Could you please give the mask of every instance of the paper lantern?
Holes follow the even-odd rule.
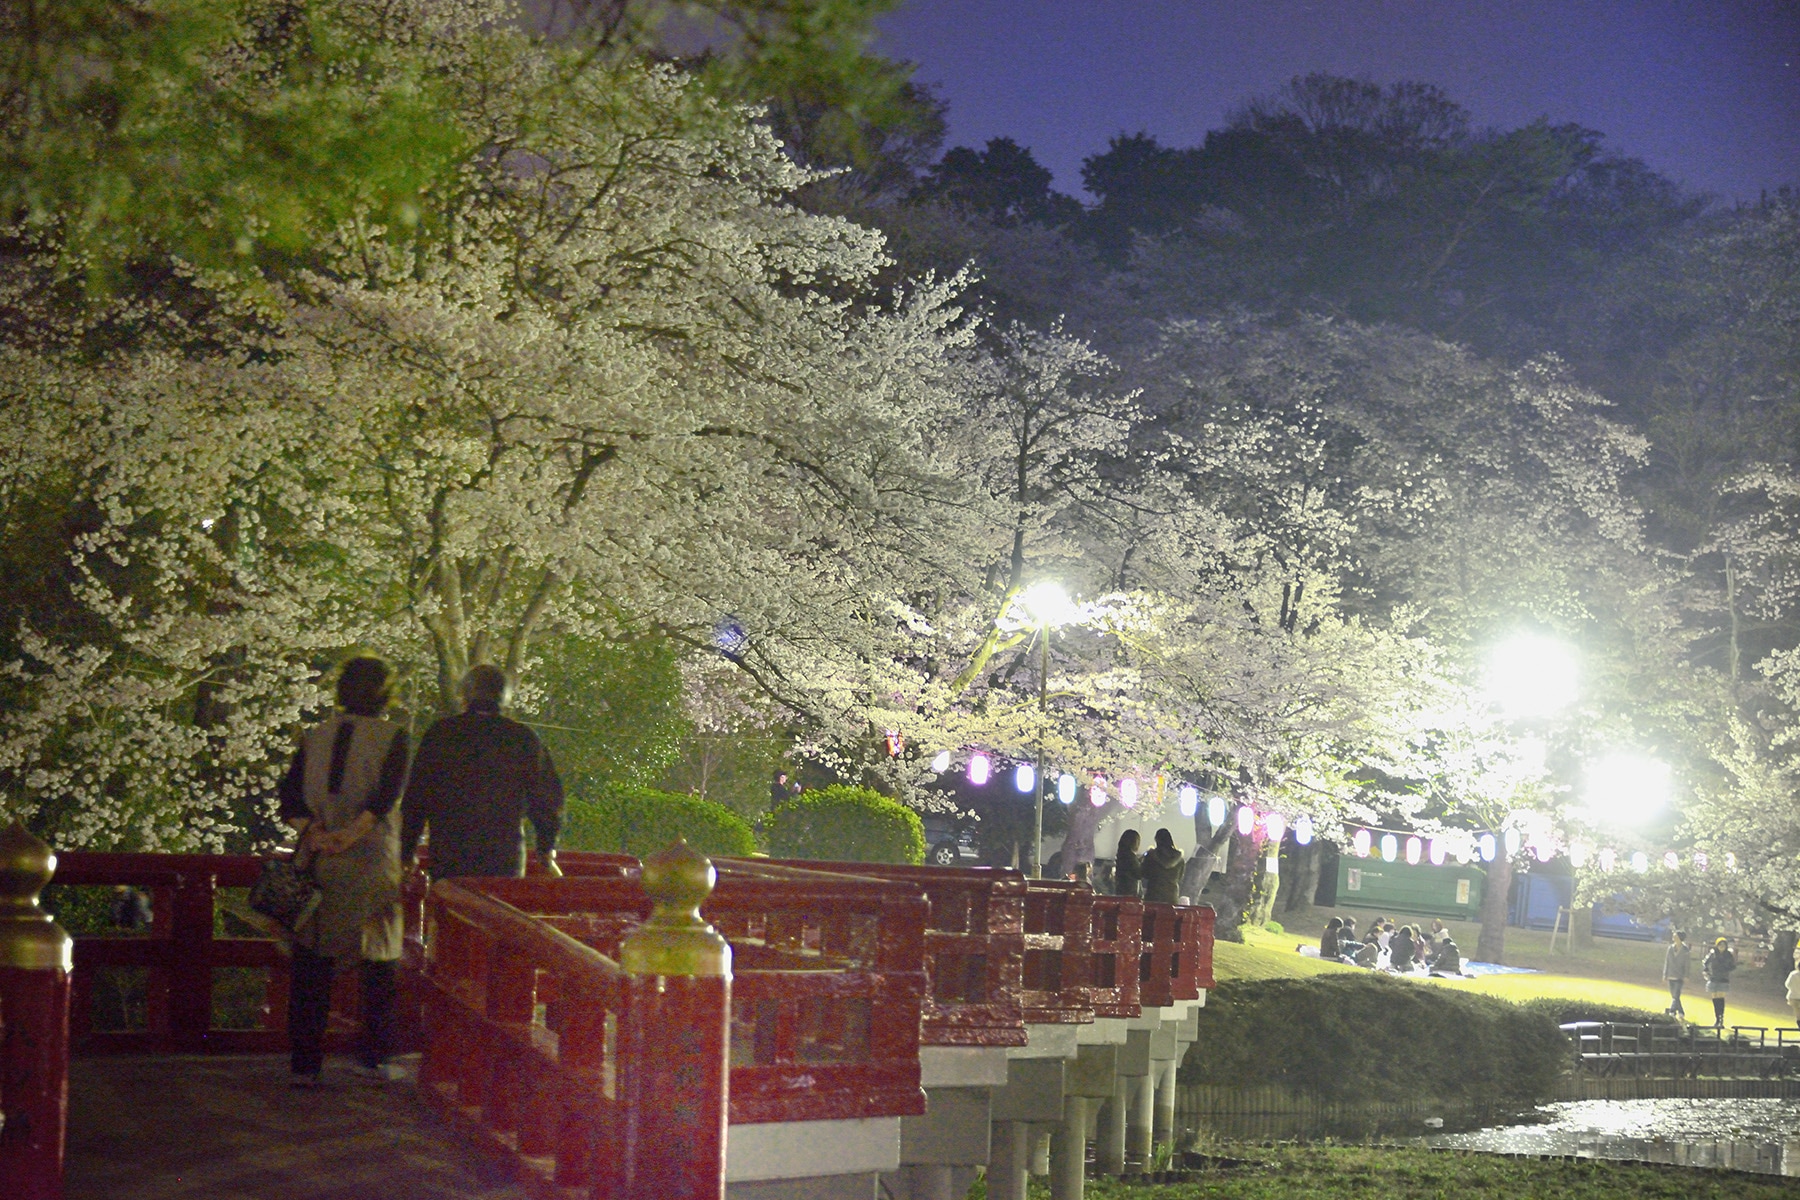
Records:
[[[1447,851],[1442,839],[1437,837],[1433,837],[1428,840],[1427,857],[1431,864],[1435,866],[1443,866],[1447,857]]]
[[[1139,797],[1139,786],[1136,779],[1127,777],[1119,782],[1119,796],[1121,805],[1127,809],[1135,807]]]
[[[1504,831],[1504,842],[1508,858],[1517,857],[1521,844],[1521,836],[1519,830],[1515,828],[1510,828]]]
[[[1533,856],[1541,863],[1548,863],[1554,855],[1554,847],[1548,840],[1535,842],[1532,847]]]
[[[1022,793],[1028,793],[1033,791],[1036,785],[1036,771],[1031,763],[1020,763],[1015,767],[1014,778],[1016,790]]]
[[[1282,814],[1275,812],[1270,812],[1263,820],[1268,837],[1272,842],[1279,843],[1285,835],[1286,829],[1286,822]]]
[[[1575,869],[1582,869],[1586,864],[1589,857],[1589,849],[1584,843],[1572,842],[1569,848],[1569,856],[1571,864]]]
[[[1190,818],[1195,815],[1198,807],[1198,789],[1192,785],[1182,785],[1178,792],[1178,798],[1179,808],[1182,816]]]
[[[1246,836],[1251,834],[1255,825],[1255,812],[1251,806],[1246,804],[1238,806],[1237,827],[1240,834]]]
[[[890,757],[898,757],[904,749],[904,738],[897,730],[888,730],[885,736],[886,746]]]
[[[949,769],[952,753],[948,750],[940,750],[931,761],[931,769],[935,772],[941,773]]]
[[[1602,848],[1597,857],[1598,865],[1603,872],[1610,873],[1616,865],[1616,852],[1610,848]]]
[[[1423,844],[1420,838],[1416,836],[1411,836],[1406,840],[1405,853],[1406,862],[1410,865],[1419,865],[1423,851]]]
[[[1294,832],[1296,843],[1301,846],[1308,846],[1313,839],[1314,833],[1312,821],[1308,815],[1303,814],[1295,821]]]
[[[1630,864],[1633,871],[1639,874],[1643,874],[1647,872],[1649,864],[1647,855],[1642,851],[1638,851],[1631,855]]]
[[[1360,857],[1368,857],[1371,851],[1371,833],[1366,829],[1359,829],[1352,837],[1352,847],[1355,854]]]
[[[977,753],[970,757],[967,772],[967,777],[970,783],[977,787],[985,786],[990,777],[991,769],[991,761],[985,754]]]
[[[1223,796],[1218,794],[1212,794],[1208,800],[1208,817],[1211,827],[1216,830],[1223,827],[1226,817],[1226,802]]]
[[[1398,858],[1398,838],[1393,833],[1384,833],[1380,839],[1381,858],[1387,862],[1394,862]]]
[[[1494,836],[1490,831],[1480,835],[1477,842],[1479,854],[1482,860],[1490,863],[1494,861],[1498,852],[1498,844]]]
[[[1668,851],[1663,857],[1663,866],[1667,869],[1672,871],[1678,869],[1679,865],[1678,855],[1672,851]]]
[[[1097,808],[1104,805],[1108,802],[1104,781],[1097,778],[1091,783],[1089,795],[1090,803]]]
[[[1702,851],[1697,851],[1693,856],[1693,865],[1696,870],[1700,872],[1704,872],[1708,869],[1710,861],[1708,855]]]
[[[1734,853],[1728,852],[1725,857],[1725,865],[1727,870],[1734,872],[1738,869],[1738,863]]]
[[[1077,781],[1072,774],[1065,772],[1060,775],[1057,786],[1058,797],[1061,803],[1065,805],[1072,804],[1075,798],[1077,789]]]

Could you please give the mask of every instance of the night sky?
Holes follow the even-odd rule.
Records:
[[[1800,183],[1800,0],[1063,0],[910,0],[883,21],[882,51],[918,63],[917,75],[950,102],[950,145],[980,145],[993,136],[1010,135],[1055,172],[1058,189],[1080,194],[1079,163],[1117,133],[1147,130],[1168,146],[1195,145],[1245,98],[1269,92],[1296,74],[1321,71],[1390,83],[1407,80],[1435,83],[1471,112],[1477,124],[1511,128],[1541,116],[1602,131],[1608,144],[1691,188],[1729,199],[1754,199],[1762,189]]]

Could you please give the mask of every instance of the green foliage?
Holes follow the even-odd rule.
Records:
[[[1275,920],[1269,920],[1263,923],[1263,928],[1268,932],[1274,934],[1283,934],[1285,930],[1281,923]]]
[[[774,857],[838,861],[921,864],[925,849],[922,824],[917,814],[898,802],[866,788],[838,785],[806,792],[769,813],[769,846]]]
[[[1658,1013],[1633,1007],[1596,1001],[1562,997],[1542,997],[1520,1002],[1520,1007],[1528,1012],[1548,1018],[1555,1024],[1559,1025],[1582,1021],[1634,1023],[1663,1023],[1680,1024],[1679,1019],[1664,1013]]]
[[[595,793],[616,785],[652,786],[677,758],[692,725],[686,716],[678,650],[667,638],[655,635],[610,641],[572,636],[548,639],[541,643],[542,662],[532,679],[545,690],[533,723],[573,791]]]
[[[1447,1102],[1500,1106],[1533,1104],[1548,1097],[1568,1055],[1568,1044],[1548,1012],[1496,999],[1364,973],[1334,973],[1306,978],[1221,983],[1199,1013],[1201,1053],[1192,1054],[1182,1069],[1182,1082],[1224,1085],[1275,1083],[1329,1100],[1401,1101],[1429,1097]]]
[[[621,852],[641,856],[663,849],[681,836],[698,852],[711,856],[745,857],[755,851],[755,838],[750,826],[728,808],[700,797],[622,785],[585,797],[571,797],[566,804],[564,829],[558,843],[570,850]]]

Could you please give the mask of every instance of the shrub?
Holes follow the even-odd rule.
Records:
[[[1272,919],[1265,922],[1263,927],[1265,931],[1274,934],[1283,934],[1285,931],[1283,925],[1277,921]]]
[[[619,852],[640,856],[661,850],[683,836],[696,851],[711,856],[747,856],[755,851],[755,837],[749,825],[728,807],[697,796],[632,786],[614,786],[587,797],[568,799],[560,845],[571,850]]]
[[[1551,997],[1541,997],[1521,1002],[1520,1007],[1548,1018],[1557,1025],[1586,1021],[1650,1024],[1655,1023],[1681,1024],[1681,1020],[1666,1013],[1658,1013],[1632,1007],[1569,998]]]
[[[1503,1000],[1372,974],[1333,973],[1319,976],[1220,983],[1198,1014],[1200,1038],[1182,1069],[1182,1082],[1232,1086],[1272,1082],[1331,1101],[1401,1102],[1421,1098],[1480,1106],[1524,1106],[1547,1098],[1569,1057],[1569,1045],[1549,1013]]]
[[[925,848],[922,824],[917,814],[904,805],[869,789],[838,785],[804,793],[772,810],[766,819],[771,853],[776,857],[837,861],[917,864],[923,861]]]

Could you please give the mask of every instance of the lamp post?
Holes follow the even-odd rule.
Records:
[[[1038,627],[1040,654],[1039,700],[1040,724],[1035,772],[1033,837],[1030,849],[1030,877],[1042,878],[1041,852],[1045,788],[1044,739],[1047,721],[1048,640],[1051,629],[1075,620],[1079,614],[1066,592],[1059,584],[1046,581],[1033,585],[1018,598],[1028,622]]]

